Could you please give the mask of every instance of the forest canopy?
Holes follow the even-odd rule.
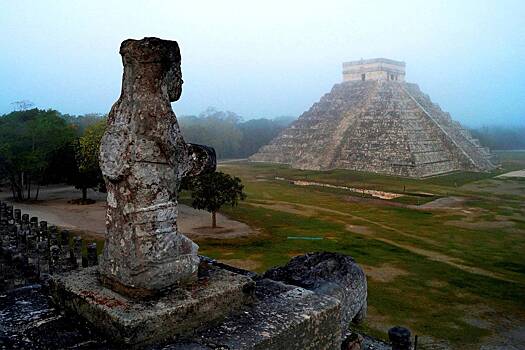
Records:
[[[493,150],[510,150],[525,149],[525,125],[521,126],[508,127],[498,126],[485,126],[471,130],[472,135],[479,140],[481,144]]]
[[[98,151],[101,137],[105,129],[105,116],[100,114],[89,114],[78,116],[64,114],[52,109],[46,110],[33,108],[17,110],[0,116],[0,184],[7,185],[16,200],[27,200],[38,199],[39,186],[54,183],[64,183],[71,184],[82,191],[82,200],[86,201],[87,188],[104,191],[103,177],[98,166]],[[186,141],[214,147],[219,158],[245,158],[256,152],[260,147],[266,144],[293,120],[290,116],[273,119],[256,119],[245,121],[234,112],[225,112],[210,108],[197,116],[187,116],[179,117],[179,123]]]
[[[243,118],[232,112],[223,112],[209,107],[207,110],[197,116],[183,116],[178,118],[179,123],[184,137],[187,142],[207,145],[215,148],[218,159],[246,158],[255,153],[262,146],[267,144],[295,119],[292,117],[279,117],[271,119],[262,118],[243,121]]]

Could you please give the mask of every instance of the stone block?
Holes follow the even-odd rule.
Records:
[[[341,343],[341,336],[339,320],[340,310],[340,303],[337,299],[302,288],[267,279],[257,280],[256,291],[257,301],[252,308],[237,315],[232,315],[228,317],[219,325],[202,330],[193,337],[179,341],[163,348],[165,350],[180,350],[197,349],[201,350],[222,349],[251,350],[331,350],[340,349]]]
[[[340,320],[342,333],[346,332],[350,322],[359,323],[365,318],[367,310],[367,282],[365,273],[352,257],[342,254],[330,252],[316,252],[294,257],[284,266],[274,268],[267,271],[264,277],[305,288],[320,294],[330,295],[341,302],[341,315]]]
[[[137,300],[119,294],[103,286],[100,282],[97,267],[91,267],[80,271],[54,276],[50,282],[50,293],[55,304],[69,312],[79,315],[88,321],[96,328],[111,339],[135,347],[140,347],[146,344],[164,342],[179,336],[191,334],[196,330],[214,323],[231,313],[253,302],[255,283],[250,278],[216,267],[208,266],[199,272],[199,279],[191,284],[168,291],[157,297],[145,300]]]

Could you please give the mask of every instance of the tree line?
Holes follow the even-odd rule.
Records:
[[[0,116],[0,184],[12,191],[13,198],[19,201],[38,199],[40,187],[49,184],[64,183],[73,185],[82,192],[80,203],[88,202],[87,192],[89,188],[105,192],[104,181],[98,164],[100,141],[106,127],[105,115],[95,114],[88,114],[81,116],[75,116],[64,114],[52,109],[46,110],[36,108],[26,109],[19,106],[18,110]],[[260,147],[266,144],[291,122],[292,118],[258,119],[243,121],[241,117],[232,112],[225,112],[210,108],[197,116],[183,116],[179,118],[179,123],[186,141],[213,146],[219,158],[245,158],[256,152]]]
[[[34,109],[19,110],[0,116],[0,184],[8,185],[14,199],[19,201],[26,200],[38,200],[40,186],[55,183],[66,183],[71,184],[82,191],[82,199],[87,201],[87,188],[94,188],[104,191],[104,184],[98,164],[98,146],[105,129],[106,122],[104,117],[100,115],[89,115],[77,117],[62,114],[55,110]]]
[[[75,185],[82,193],[82,200],[87,200],[87,188],[104,191],[104,184],[98,164],[98,151],[101,138],[105,130],[106,121],[104,116],[99,114],[88,114],[81,116],[62,114],[55,110],[25,109],[29,104],[23,103],[16,111],[0,116],[0,183],[8,185],[16,200],[38,199],[40,186],[55,183],[65,183]],[[183,135],[188,142],[208,145],[214,147],[219,159],[246,158],[255,153],[262,146],[268,143],[293,121],[293,117],[283,117],[271,119],[262,118],[245,121],[236,113],[210,108],[197,116],[183,116],[178,118]],[[517,127],[485,127],[470,130],[474,137],[478,138],[481,144],[494,150],[525,149],[525,126]]]
[[[502,126],[485,126],[469,130],[475,138],[479,139],[481,144],[493,150],[516,150],[518,149],[525,150],[525,125],[523,126],[506,127]]]
[[[101,115],[91,114],[76,117],[62,114],[55,110],[21,109],[0,116],[0,185],[8,185],[15,200],[38,200],[40,186],[55,183],[73,184],[83,195],[76,203],[81,204],[93,203],[87,197],[87,189],[92,188],[99,191],[106,192],[99,164],[99,151],[101,139],[106,129],[106,117]],[[254,143],[243,140],[244,135],[242,130],[254,129],[253,125],[265,126],[264,122],[259,121],[247,128],[240,123],[240,118],[232,113],[215,111],[199,117],[186,117],[181,124],[188,128],[190,137],[202,143],[215,146],[221,154],[228,156],[240,156],[239,145],[245,144],[253,149],[257,148],[259,142],[265,142],[264,138],[259,137]],[[216,213],[225,204],[236,206],[238,202],[245,199],[244,187],[240,179],[220,172],[213,172],[192,178],[184,179],[183,189],[190,192],[192,200],[191,204],[194,208],[208,210],[212,216],[212,228],[217,227]],[[261,129],[261,134],[271,137],[272,133],[265,134]]]
[[[262,118],[245,121],[235,113],[220,111],[210,108],[197,116],[184,116],[178,119],[185,138],[188,142],[210,145],[215,148],[219,159],[246,158],[257,152],[260,147],[267,144],[295,119],[291,117],[280,117],[272,119]],[[482,145],[488,147],[492,150],[508,150],[525,149],[525,126],[484,126],[477,128],[469,128],[472,135],[479,140]]]
[[[214,148],[219,159],[223,159],[246,158],[257,152],[259,148],[267,144],[295,119],[292,117],[279,117],[271,119],[264,118],[254,119],[243,121],[243,118],[233,112],[225,111],[219,111],[213,108],[209,108],[197,116],[183,116],[178,119],[184,137],[187,142],[209,145]]]

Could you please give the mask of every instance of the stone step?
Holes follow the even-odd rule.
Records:
[[[340,304],[336,299],[298,287],[267,279],[257,281],[256,290],[256,295],[258,299],[254,307],[238,314],[227,317],[220,325],[200,331],[194,336],[177,342],[164,348],[164,350],[200,350],[223,349],[250,350],[260,349],[271,350],[333,350],[340,349],[341,339],[339,320]]]

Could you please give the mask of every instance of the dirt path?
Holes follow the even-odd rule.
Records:
[[[517,282],[501,275],[481,268],[466,265],[463,260],[434,251],[417,247],[409,244],[396,242],[390,239],[380,237],[371,230],[362,230],[364,229],[353,230],[351,225],[346,225],[347,230],[359,234],[364,235],[368,237],[396,247],[404,249],[416,254],[423,256],[430,260],[444,263],[467,272],[497,279],[509,282]],[[427,241],[428,239],[407,233],[400,230],[378,222],[353,214],[331,209],[315,206],[282,201],[266,200],[259,200],[265,204],[249,202],[249,205],[255,206],[292,213],[297,215],[312,216],[317,212],[321,212],[330,213],[351,218],[357,220],[391,231],[404,236],[423,241]],[[298,208],[304,209],[304,211],[296,209]]]
[[[31,216],[35,216],[42,220],[48,221],[49,225],[54,225],[73,230],[88,232],[91,236],[103,238],[105,231],[106,194],[92,191],[88,191],[88,197],[97,201],[93,204],[87,205],[75,205],[67,202],[79,197],[79,191],[70,186],[51,186],[41,189],[40,200],[35,203],[13,203],[14,207],[20,209]],[[222,214],[217,214],[217,229],[211,229],[211,214],[205,211],[196,209],[180,204],[178,225],[180,231],[193,239],[206,238],[231,238],[257,234],[257,232],[244,223],[230,219]],[[8,200],[9,193],[0,191],[0,200]]]
[[[357,188],[338,185],[332,185],[334,184],[316,182],[301,180],[296,180],[279,177],[275,177],[274,180],[285,181],[292,184],[299,186],[310,186],[323,187],[337,189],[341,189],[360,194],[366,194],[376,198],[387,200],[398,198],[403,196],[403,194],[396,193],[369,189],[363,188]]]
[[[464,203],[466,202],[467,198],[454,196],[439,198],[433,201],[420,205],[415,208],[419,209],[455,209],[462,208]]]
[[[525,176],[525,169],[521,169],[523,170],[519,170],[506,173],[496,176],[499,178],[509,177],[513,177],[524,178]]]

